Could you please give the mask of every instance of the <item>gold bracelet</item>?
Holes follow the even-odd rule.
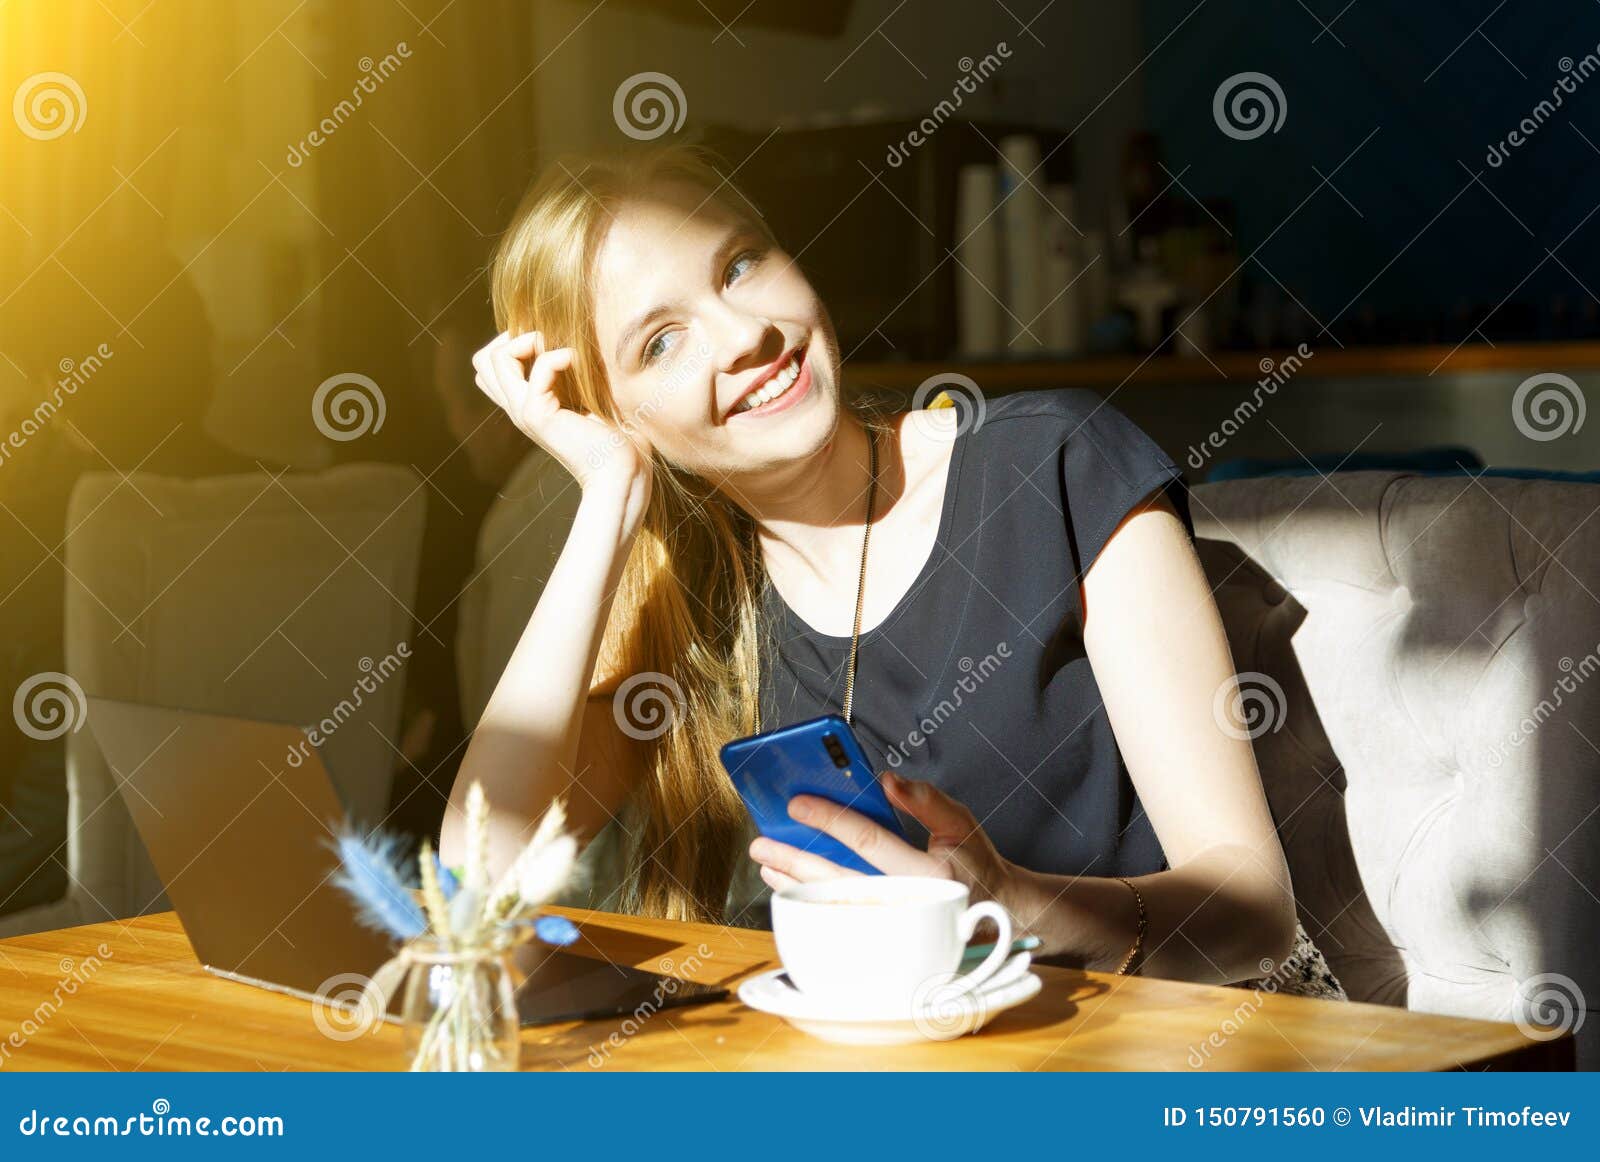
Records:
[[[1132,891],[1136,901],[1138,910],[1137,930],[1133,944],[1116,971],[1117,975],[1129,974],[1131,967],[1141,952],[1148,925],[1148,918],[1142,895],[1134,884],[1124,876],[1113,877],[1125,885]]]

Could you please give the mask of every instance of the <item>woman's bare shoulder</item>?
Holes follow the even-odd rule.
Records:
[[[908,482],[913,486],[927,479],[940,479],[952,453],[955,441],[961,431],[962,415],[956,407],[939,407],[899,413],[892,420]]]

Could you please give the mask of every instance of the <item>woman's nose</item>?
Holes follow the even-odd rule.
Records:
[[[782,334],[767,318],[735,309],[725,307],[712,322],[716,332],[713,339],[722,371],[730,373],[769,363],[781,354]]]

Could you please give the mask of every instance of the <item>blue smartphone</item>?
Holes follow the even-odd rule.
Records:
[[[870,874],[883,874],[835,838],[789,817],[788,800],[800,793],[824,798],[858,812],[903,840],[905,833],[872,768],[848,724],[838,715],[830,714],[726,743],[719,752],[722,762],[762,835],[830,860],[841,867]]]

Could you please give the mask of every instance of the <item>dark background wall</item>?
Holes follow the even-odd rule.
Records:
[[[1492,339],[1561,333],[1558,304],[1564,304],[1571,328],[1597,331],[1600,179],[1600,6],[1580,3],[1417,0],[1395,5],[1319,0],[1274,5],[1235,0],[1144,0],[1143,40],[1157,54],[1141,73],[1148,121],[1161,137],[1168,167],[1199,197],[1227,197],[1237,205],[1240,249],[1257,257],[1244,276],[1252,288],[1277,276],[1319,319],[1348,342],[1366,305],[1396,328],[1408,323],[1430,338],[1454,343],[1479,326]],[[1223,79],[1245,70],[1264,72],[1282,85],[1288,111],[1281,130],[1246,142],[1224,136],[1213,121],[1212,95]],[[1575,92],[1496,167],[1487,154],[1548,98],[1571,68]]]

